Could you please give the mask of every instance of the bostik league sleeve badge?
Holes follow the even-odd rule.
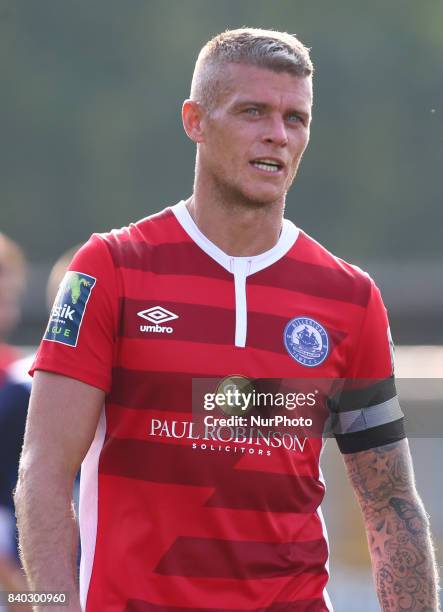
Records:
[[[59,288],[51,313],[47,329],[44,336],[44,340],[55,342],[74,347],[77,345],[80,330],[87,304],[94,286],[96,282],[96,278],[80,272],[72,271],[68,271],[65,276]]]
[[[327,333],[324,327],[316,321],[308,317],[300,316],[290,320],[286,326],[284,332],[284,340],[285,346],[290,356],[301,365],[309,367],[314,367],[319,365],[326,359],[329,349],[329,341]]]

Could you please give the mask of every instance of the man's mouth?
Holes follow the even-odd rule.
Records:
[[[259,169],[266,171],[270,173],[277,173],[283,168],[283,164],[275,160],[267,158],[262,158],[264,159],[259,159],[251,161],[250,164]]]

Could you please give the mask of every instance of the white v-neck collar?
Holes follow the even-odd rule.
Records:
[[[181,201],[170,208],[177,220],[186,232],[201,249],[229,272],[233,273],[236,267],[246,267],[246,275],[252,274],[270,266],[284,256],[295,243],[299,234],[299,229],[288,219],[283,219],[282,230],[277,242],[273,247],[265,252],[258,255],[245,257],[234,257],[227,254],[205,236],[198,227],[192,218],[186,206],[185,201]]]

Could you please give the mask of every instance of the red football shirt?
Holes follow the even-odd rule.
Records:
[[[82,604],[88,612],[268,611],[272,612],[333,610],[326,592],[328,547],[320,506],[325,491],[319,464],[322,438],[298,439],[287,434],[261,438],[226,428],[197,431],[191,417],[192,379],[238,375],[253,379],[357,378],[380,379],[365,406],[350,404],[339,417],[337,437],[344,453],[369,447],[401,416],[393,391],[385,391],[392,372],[386,312],[378,290],[367,274],[335,257],[286,219],[277,245],[255,257],[229,257],[202,235],[182,203],[120,230],[93,236],[75,257],[60,291],[34,367],[75,378],[106,391],[106,401],[93,443],[82,465],[80,511],[82,551],[80,586]],[[368,427],[354,418],[364,410],[371,416],[369,437],[362,437]]]

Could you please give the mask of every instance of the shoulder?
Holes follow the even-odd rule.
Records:
[[[331,299],[349,301],[361,306],[366,307],[370,299],[375,283],[368,273],[357,266],[337,256],[302,230],[299,230],[299,235],[294,246],[287,255],[297,261],[300,269],[304,268],[304,272],[311,275],[315,281],[323,286],[323,292],[327,293]]]
[[[129,264],[146,256],[154,246],[168,242],[169,237],[176,231],[177,222],[171,208],[166,208],[160,212],[130,223],[126,226],[105,232],[96,232],[76,251],[68,270],[89,274],[111,272],[112,269],[123,267]]]
[[[176,225],[175,216],[169,207],[159,212],[141,219],[128,225],[118,229],[114,229],[106,233],[94,234],[100,239],[111,249],[125,246],[129,244],[136,246],[144,243],[155,244],[167,241],[171,230]]]
[[[297,243],[299,250],[298,256],[310,263],[325,267],[332,270],[338,271],[349,277],[349,280],[365,285],[371,282],[372,280],[369,274],[358,266],[347,261],[337,256],[312,237],[302,230],[299,230],[299,235]]]
[[[146,257],[154,248],[177,240],[176,233],[181,230],[170,207],[159,212],[141,219],[126,226],[106,232],[93,234],[88,242],[82,249],[92,253],[102,253],[106,251],[117,268],[129,264],[134,260]]]

